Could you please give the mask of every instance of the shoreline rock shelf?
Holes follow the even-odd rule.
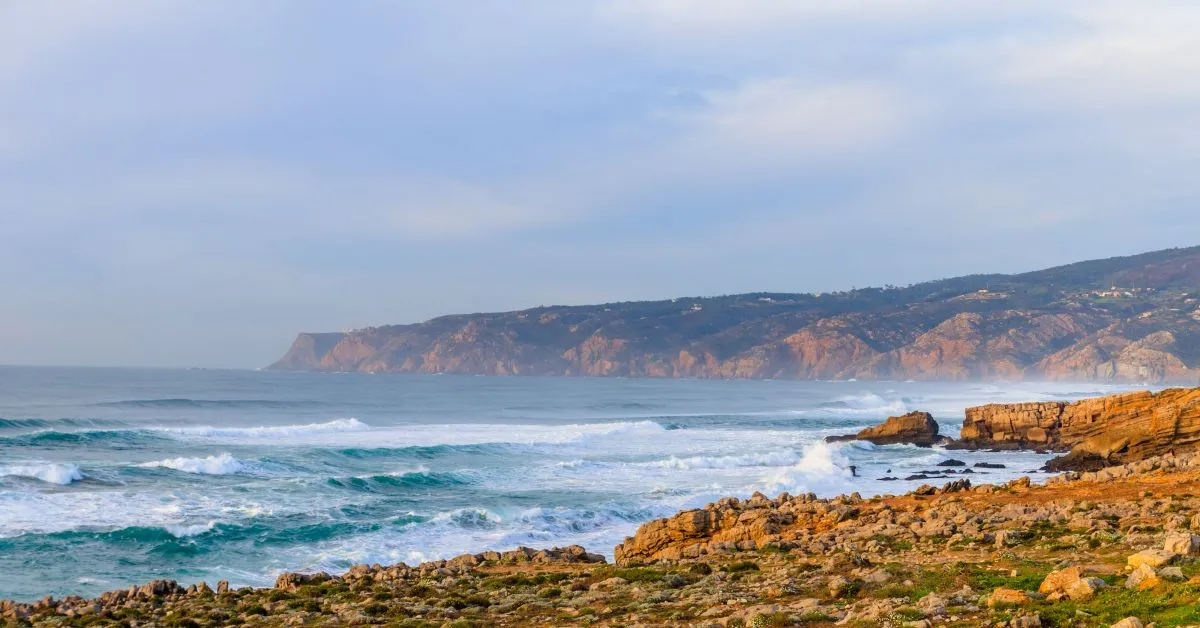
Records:
[[[1170,453],[1183,453],[1200,449],[1200,388],[1188,389],[1176,388],[1154,393],[1145,391],[1087,399],[1075,402],[1046,402],[1015,404],[994,404],[967,409],[961,437],[950,447],[964,449],[1025,449],[1067,453],[1047,465],[1048,471],[1089,470],[1127,463]]]

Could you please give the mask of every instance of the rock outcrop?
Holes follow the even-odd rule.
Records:
[[[1163,454],[1188,452],[1200,449],[1200,388],[1192,389],[1168,389],[1157,393],[1139,392],[1068,402],[1045,402],[1014,404],[995,404],[967,409],[960,440],[951,445],[956,448],[1029,449],[1067,453],[1047,465],[1050,470],[1093,469],[1136,461]]]
[[[1200,301],[1189,292],[1200,283],[1200,247],[1081,264],[1014,276],[995,275],[955,278],[900,288],[868,289],[822,295],[766,293],[582,306],[552,306],[512,312],[446,316],[416,324],[373,327],[341,333],[299,335],[288,354],[269,368],[283,370],[567,376],[813,379],[895,379],[958,380],[994,378],[1194,383],[1200,376]],[[1139,288],[1112,289],[1124,281]]]
[[[878,445],[903,444],[911,444],[923,447],[931,447],[939,442],[939,425],[929,413],[916,411],[897,417],[889,417],[883,424],[862,430],[854,435],[835,436],[827,437],[826,442],[839,442],[857,440],[866,441]]]

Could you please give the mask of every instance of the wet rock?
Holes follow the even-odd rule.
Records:
[[[1006,465],[997,463],[981,462],[979,463],[973,464],[974,468],[991,469],[1005,469]]]
[[[954,459],[950,459],[943,461],[939,462],[936,466],[941,467],[965,467],[966,463],[960,460]]]

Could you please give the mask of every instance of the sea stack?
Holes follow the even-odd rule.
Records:
[[[917,411],[900,416],[890,417],[883,424],[863,430],[854,435],[832,436],[826,438],[826,442],[840,442],[858,440],[870,442],[877,445],[910,444],[922,447],[931,447],[939,442],[939,426],[930,413]]]

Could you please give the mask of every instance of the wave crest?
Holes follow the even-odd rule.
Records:
[[[191,458],[183,457],[142,463],[135,466],[142,468],[165,468],[194,474],[213,475],[228,475],[246,472],[249,466],[247,462],[235,458],[227,452],[222,454]]]
[[[25,463],[21,464],[0,465],[0,477],[19,477],[35,479],[45,482],[64,486],[76,481],[82,480],[84,476],[76,465],[60,463]]]
[[[321,423],[274,426],[260,426],[245,428],[204,426],[179,428],[151,428],[155,431],[173,436],[226,439],[259,439],[327,434],[333,433],[354,432],[369,430],[370,426],[354,418],[343,418]]]

